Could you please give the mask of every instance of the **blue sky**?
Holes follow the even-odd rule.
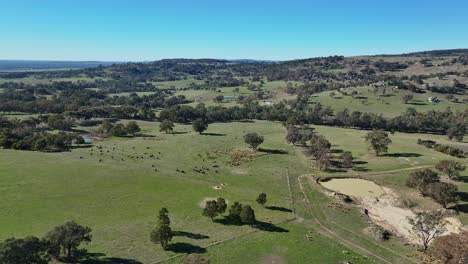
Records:
[[[246,58],[279,60],[334,55],[352,55],[408,52],[433,49],[468,48],[468,0],[437,0],[330,0],[324,1],[286,0],[282,1],[268,0],[152,0],[0,0],[0,59],[86,60],[145,61],[167,58],[220,58],[233,59]]]

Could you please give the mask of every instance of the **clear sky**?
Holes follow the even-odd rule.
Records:
[[[84,60],[145,61],[167,58],[191,58],[262,59],[281,60],[319,56],[397,53],[435,49],[468,48],[468,0],[325,0],[321,1],[307,0],[114,0],[0,0],[0,59]]]

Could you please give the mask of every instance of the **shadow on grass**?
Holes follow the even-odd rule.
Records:
[[[202,133],[203,135],[210,136],[226,136],[226,134],[218,133]]]
[[[343,153],[343,150],[341,149],[332,149],[331,148],[330,153]]]
[[[90,253],[83,249],[76,253],[77,256],[75,258],[71,259],[64,258],[59,260],[64,263],[70,263],[93,264],[141,264],[143,263],[134,259],[129,259],[110,257],[106,257],[106,255],[102,253]]]
[[[270,149],[259,148],[258,151],[261,152],[271,154],[288,154],[288,152],[284,150]]]
[[[468,183],[468,176],[460,176],[459,179],[460,182]]]
[[[94,146],[90,144],[81,144],[80,145],[76,145],[69,147],[72,149],[76,149],[87,148],[91,148]]]
[[[186,134],[190,132],[184,131],[174,131],[170,133],[167,134],[179,135],[177,134]]]
[[[175,243],[169,244],[167,250],[176,253],[184,253],[188,254],[197,253],[205,253],[207,250],[204,248],[194,245],[187,243],[181,242],[177,242]]]
[[[271,210],[279,211],[284,212],[292,212],[292,210],[284,207],[272,206],[267,206],[264,208]]]
[[[427,105],[427,103],[421,102],[417,102],[413,101],[408,103],[410,105]]]
[[[368,164],[368,162],[367,161],[363,161],[358,160],[351,162],[356,165],[361,165]]]
[[[354,172],[355,171],[364,172],[368,172],[369,170],[368,168],[360,166],[357,166],[353,167]]]
[[[467,202],[468,202],[468,193],[464,192],[458,192],[457,194],[460,199],[460,201]]]
[[[256,223],[252,226],[255,228],[262,231],[272,232],[276,232],[281,233],[289,232],[289,230],[279,227],[271,223],[264,222],[260,221],[256,221]]]
[[[466,204],[459,204],[456,206],[456,210],[459,212],[464,213],[468,213],[468,204],[464,203]]]
[[[182,231],[174,231],[173,234],[175,236],[183,236],[191,239],[195,239],[197,240],[202,239],[206,239],[210,238],[209,236],[201,234],[194,233]]]
[[[388,154],[389,153],[385,154],[382,156],[389,157],[418,157],[422,156],[421,154],[417,153],[392,153]]]
[[[253,224],[250,226],[252,227],[262,231],[273,232],[288,232],[290,231],[270,223],[259,221],[258,220]],[[214,222],[219,223],[225,225],[234,225],[239,226],[244,225],[238,220],[234,220],[229,218],[229,217],[225,217],[222,219],[215,219]]]
[[[326,172],[331,173],[343,173],[348,171],[346,169],[338,168],[328,168],[326,171]]]
[[[239,220],[230,218],[231,217],[226,216],[220,219],[214,219],[213,221],[220,224],[230,226],[238,226],[242,225]]]

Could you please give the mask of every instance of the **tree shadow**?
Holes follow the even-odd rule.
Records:
[[[460,176],[459,179],[460,182],[468,183],[468,176]]]
[[[408,102],[407,104],[414,105],[427,105],[427,103],[421,102],[416,102],[413,100],[412,102]]]
[[[263,231],[272,232],[284,233],[289,232],[289,230],[279,227],[271,223],[264,222],[260,221],[256,221],[256,223],[252,226],[259,230]]]
[[[368,164],[368,162],[367,161],[363,161],[358,160],[351,162],[355,165],[361,165]]]
[[[192,239],[200,240],[198,239],[206,239],[210,238],[209,236],[201,234],[194,233],[183,231],[174,231],[173,234],[175,236],[182,236]]]
[[[331,148],[330,153],[343,153],[343,150],[341,149],[332,149]]]
[[[90,132],[86,130],[73,128],[69,131],[76,133],[86,134],[90,134]]]
[[[333,173],[342,173],[347,172],[347,170],[340,168],[327,168],[326,172]]]
[[[172,134],[175,135],[182,134],[186,134],[190,132],[184,131],[174,131],[168,134]]]
[[[279,211],[284,212],[292,212],[292,210],[284,207],[272,206],[267,206],[264,208],[271,210]]]
[[[147,137],[152,138],[157,137],[155,135],[145,134],[137,134],[134,136],[130,135],[129,137]]]
[[[187,243],[181,242],[177,242],[175,243],[169,244],[167,250],[176,253],[184,253],[188,254],[197,253],[205,253],[207,250],[204,248],[194,245]]]
[[[418,157],[422,156],[421,154],[417,153],[387,153],[382,156],[389,157]]]
[[[357,166],[353,167],[354,172],[355,171],[362,172],[368,172],[369,170],[368,168],[360,166]]]
[[[224,225],[231,226],[238,226],[242,225],[239,220],[233,219],[227,216],[222,217],[224,218],[218,219],[214,219],[214,222]]]
[[[59,260],[65,263],[70,263],[93,264],[141,264],[143,263],[134,259],[130,259],[110,257],[106,257],[106,255],[102,253],[90,253],[86,251],[88,250],[82,249],[76,253],[76,257],[72,259],[61,259]]]
[[[91,148],[94,146],[91,144],[79,144],[81,145],[76,145],[69,147],[72,149],[80,149],[84,148],[83,149],[87,148]]]
[[[468,203],[464,203],[466,204],[457,204],[456,206],[456,210],[459,212],[464,213],[468,213]]]
[[[269,149],[259,148],[258,151],[261,152],[271,154],[288,154],[288,152],[284,150],[273,149]]]
[[[461,201],[468,202],[468,193],[464,192],[458,192],[457,194]]]
[[[212,136],[226,136],[226,134],[218,133],[203,133],[203,135]]]

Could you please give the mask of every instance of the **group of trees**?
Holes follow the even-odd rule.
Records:
[[[325,107],[318,103],[311,108],[308,105],[308,97],[300,97],[294,102],[282,103],[278,103],[272,106],[261,106],[255,101],[251,101],[241,106],[230,107],[214,106],[206,107],[202,104],[193,107],[185,105],[176,105],[165,109],[160,112],[160,120],[169,120],[173,122],[185,123],[200,119],[204,119],[208,122],[222,122],[251,119],[278,121],[286,123],[290,126],[299,126],[305,124],[327,125],[358,128],[365,129],[378,129],[391,131],[412,132],[427,132],[443,134],[447,134],[451,138],[460,141],[466,132],[466,121],[468,117],[468,110],[461,112],[452,112],[451,110],[441,111],[429,111],[422,113],[418,112],[413,108],[409,108],[399,116],[390,119],[386,118],[379,114],[371,113],[365,113],[357,111],[351,112],[346,109],[334,113],[333,109],[329,107]]]
[[[119,123],[114,125],[111,121],[107,120],[105,120],[97,130],[97,132],[105,136],[109,136],[124,137],[130,135],[134,137],[135,136],[139,133],[140,133],[141,129],[136,121],[130,121],[125,124]]]
[[[418,138],[417,143],[424,146],[428,148],[434,149],[436,151],[441,152],[448,155],[461,158],[465,157],[466,154],[462,149],[446,145],[440,144],[435,141],[431,140],[423,140],[419,139]]]
[[[445,209],[451,204],[455,204],[459,200],[458,193],[458,187],[454,184],[447,182],[440,181],[438,173],[430,169],[421,169],[415,171],[411,173],[407,181],[407,186],[417,189],[423,196],[428,196],[434,199],[437,203],[441,204]]]
[[[0,147],[7,149],[29,150],[42,151],[62,151],[69,150],[73,144],[85,144],[84,138],[79,135],[72,133],[59,132],[57,133],[49,133],[42,128],[37,128],[37,126],[41,121],[35,118],[20,121],[18,120],[11,120],[0,117]]]
[[[326,171],[331,165],[331,156],[330,152],[331,148],[331,144],[325,137],[321,135],[313,134],[311,137],[310,142],[305,151],[306,155],[313,157],[316,161],[320,170],[322,170]]]
[[[216,200],[212,200],[206,201],[205,206],[203,210],[203,216],[205,216],[210,217],[212,221],[213,221],[215,217],[221,214],[225,213],[227,206],[226,202],[224,198],[219,198]]]
[[[92,238],[92,229],[88,227],[80,225],[73,221],[71,221],[56,227],[49,231],[44,238],[38,238],[33,236],[29,236],[25,238],[10,238],[0,243],[0,263],[11,264],[47,264],[52,258],[57,259],[64,257],[68,260],[72,260],[78,256],[78,249],[81,244],[91,242]]]
[[[251,225],[255,224],[256,220],[254,211],[250,205],[243,205],[236,201],[229,207],[228,214],[225,218],[235,224],[247,224]],[[215,217],[222,214],[226,212],[227,206],[226,202],[223,198],[219,198],[215,200],[206,201],[205,206],[203,210],[203,215],[211,218],[213,221]],[[266,194],[264,200],[266,203]]]

